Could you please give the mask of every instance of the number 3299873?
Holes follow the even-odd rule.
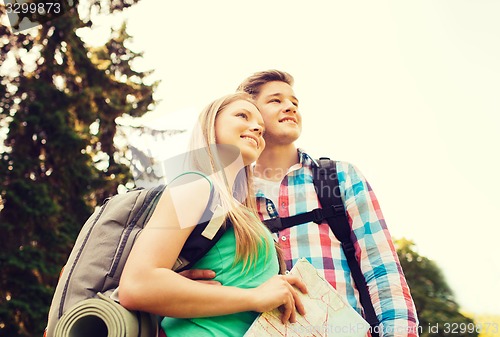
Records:
[[[12,3],[5,3],[7,14],[15,13],[16,14],[21,14],[21,13],[25,14],[30,13],[32,14],[37,13],[41,15],[50,14],[57,14],[61,13],[62,8],[61,7],[61,3],[55,2],[23,3],[19,3],[16,2]]]

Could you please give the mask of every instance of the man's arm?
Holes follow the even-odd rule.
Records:
[[[349,221],[355,236],[354,244],[358,261],[367,283],[373,305],[381,326],[380,336],[418,336],[418,320],[416,310],[389,231],[387,227],[378,201],[371,187],[358,169],[351,164],[339,162],[337,166],[340,187],[344,200]]]

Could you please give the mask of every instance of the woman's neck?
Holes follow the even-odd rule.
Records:
[[[241,170],[245,168],[245,167],[240,155],[235,161],[231,162],[228,166],[224,167],[224,174],[228,184],[228,185],[231,191],[232,190],[238,175]]]

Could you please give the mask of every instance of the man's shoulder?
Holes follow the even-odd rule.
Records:
[[[319,162],[319,158],[327,158],[334,161],[336,165],[336,171],[342,181],[342,176],[349,175],[362,176],[360,171],[355,164],[344,160],[340,160],[332,156],[325,155],[319,156],[314,156],[307,152],[301,148],[298,148],[298,152],[301,157],[302,164],[305,165],[315,166],[318,167],[320,163]]]
[[[346,173],[354,171],[352,170],[357,170],[356,166],[350,162],[342,160],[335,160],[336,164],[337,172],[344,172]]]
[[[357,166],[350,162],[342,160],[337,160],[333,158],[329,158],[335,162],[336,168],[337,177],[340,184],[342,184],[347,181],[355,181],[364,180],[363,175],[361,171],[357,167]]]

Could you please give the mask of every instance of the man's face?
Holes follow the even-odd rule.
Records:
[[[285,145],[290,144],[299,138],[302,128],[302,122],[300,113],[298,111],[298,101],[292,88],[289,84],[279,81],[265,83],[261,88],[260,94],[257,97],[257,105],[262,115],[266,130],[264,136],[267,146],[276,145]]]

